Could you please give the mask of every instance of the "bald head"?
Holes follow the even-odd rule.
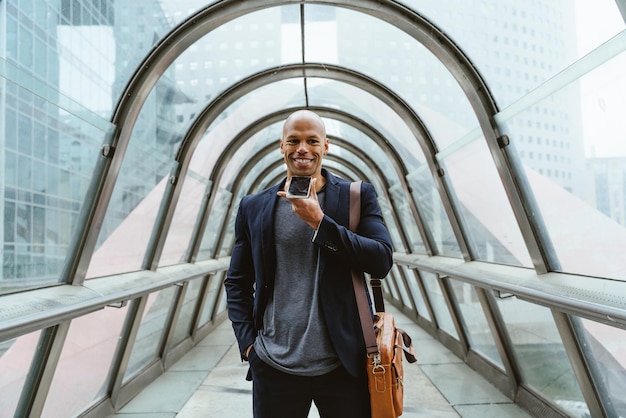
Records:
[[[300,121],[305,121],[309,123],[319,130],[320,136],[322,138],[326,138],[326,132],[325,125],[323,121],[319,115],[309,110],[304,109],[293,112],[286,120],[283,126],[283,140],[285,137],[286,133],[293,124]]]

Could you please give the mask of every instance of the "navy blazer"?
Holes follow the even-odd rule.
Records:
[[[323,168],[322,173],[326,177],[324,217],[316,234],[311,230],[312,242],[320,248],[320,298],[321,308],[332,344],[341,362],[351,375],[360,377],[365,371],[365,346],[351,276],[351,268],[368,273],[375,278],[382,278],[391,270],[393,253],[390,236],[384,223],[374,187],[370,184],[363,182],[361,188],[361,216],[356,235],[349,230],[349,182],[333,175]],[[245,196],[241,201],[235,223],[235,241],[225,284],[227,295],[228,312],[239,346],[242,357],[247,347],[253,344],[258,332],[263,328],[263,316],[269,295],[273,289],[276,266],[276,257],[274,237],[274,213],[278,197],[276,192],[284,187],[284,181],[255,195]]]

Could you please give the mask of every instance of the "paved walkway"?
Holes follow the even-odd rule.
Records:
[[[230,322],[225,321],[185,356],[125,406],[114,418],[248,418],[252,417],[251,383],[246,381],[247,363],[241,363]],[[494,417],[525,418],[530,417],[490,384],[467,366],[457,357],[406,317],[391,308],[396,318],[396,323],[412,336],[418,359],[418,364],[405,364],[405,406],[403,418],[484,418]],[[309,418],[319,418],[318,414],[313,405]]]

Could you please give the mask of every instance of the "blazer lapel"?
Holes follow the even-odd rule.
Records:
[[[348,214],[348,208],[342,208],[341,189],[336,177],[324,169],[323,171],[326,178],[324,210],[325,214],[342,225],[349,226],[344,222],[347,222],[346,214]]]
[[[263,269],[265,278],[272,281],[275,275],[276,265],[276,255],[274,229],[275,218],[274,216],[277,198],[276,194],[280,186],[280,185],[271,188],[266,192],[263,199],[262,208],[260,208],[260,214],[262,233],[262,248],[264,269]]]

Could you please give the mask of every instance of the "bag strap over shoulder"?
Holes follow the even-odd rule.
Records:
[[[373,321],[366,294],[365,282],[360,276],[360,274],[352,270],[352,280],[364,338],[368,356],[380,355],[376,339]],[[360,195],[361,181],[350,183],[350,217],[349,222],[350,230],[356,233],[360,216]]]
[[[352,269],[352,280],[360,318],[368,357],[380,360],[380,351],[376,339],[375,328],[374,323],[367,298],[365,283],[361,276],[361,272],[356,272]],[[350,230],[356,233],[360,216],[360,197],[361,181],[350,183],[350,217],[349,222]],[[370,283],[372,290],[375,304],[376,312],[384,312],[384,306],[381,279],[371,279]],[[417,362],[411,338],[404,330],[396,327],[401,336],[403,345],[402,349],[409,363]]]

